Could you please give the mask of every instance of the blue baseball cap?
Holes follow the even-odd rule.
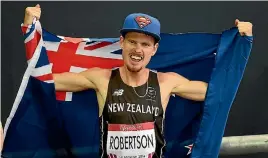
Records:
[[[138,32],[146,34],[152,36],[156,39],[157,42],[160,41],[160,24],[159,20],[149,15],[141,13],[134,13],[129,15],[125,18],[125,20],[123,26],[123,27],[120,31],[120,32],[124,37],[127,32]]]

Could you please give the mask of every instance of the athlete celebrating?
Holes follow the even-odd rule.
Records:
[[[82,91],[88,89],[93,89],[96,91],[100,113],[99,115],[102,121],[101,128],[100,157],[152,157],[150,158],[162,157],[165,146],[164,133],[163,133],[165,113],[170,96],[174,94],[184,98],[199,101],[204,101],[207,89],[207,83],[200,81],[191,81],[184,77],[176,73],[170,72],[164,73],[152,71],[146,67],[152,57],[157,51],[160,39],[160,24],[159,20],[149,15],[138,13],[127,15],[121,30],[120,43],[124,64],[122,67],[116,68],[111,70],[98,68],[92,68],[80,73],[73,73],[69,72],[58,74],[53,74],[56,91],[66,91],[73,92]],[[40,19],[41,13],[41,9],[38,4],[34,7],[27,7],[25,12],[24,25],[31,25],[34,18]],[[252,36],[252,24],[249,22],[241,22],[237,19],[235,23],[241,35]]]

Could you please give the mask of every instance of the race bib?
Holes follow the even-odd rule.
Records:
[[[152,158],[156,148],[156,141],[154,127],[154,122],[146,122],[148,123],[143,123],[130,125],[124,124],[108,124],[108,131],[106,148],[107,152],[109,158]]]

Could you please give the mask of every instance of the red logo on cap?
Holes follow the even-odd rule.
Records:
[[[140,27],[141,28],[142,28],[150,24],[151,22],[151,20],[147,17],[141,16],[137,16],[135,19],[138,24]]]

